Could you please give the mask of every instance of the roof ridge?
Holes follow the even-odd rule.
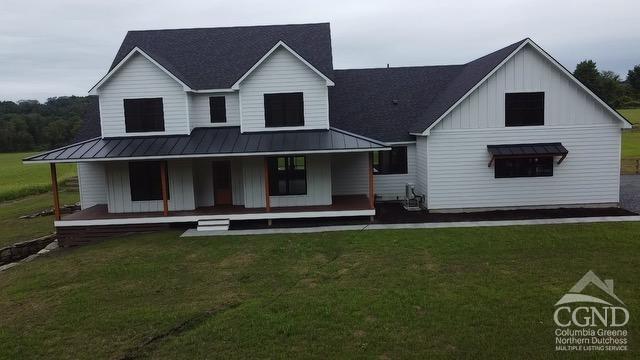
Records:
[[[313,25],[330,25],[330,22],[314,22],[312,23],[301,23],[279,24],[248,25],[219,26],[205,27],[198,27],[176,28],[149,29],[138,29],[128,30],[127,33],[136,32],[150,32],[173,31],[200,30],[225,29],[255,28],[274,27],[304,26]]]
[[[383,70],[406,69],[414,69],[435,68],[458,67],[465,66],[467,64],[442,64],[438,65],[416,65],[402,66],[380,67],[373,67],[359,68],[339,69],[335,69],[332,71],[356,71],[379,70]]]

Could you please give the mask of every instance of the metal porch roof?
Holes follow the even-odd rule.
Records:
[[[24,162],[72,162],[106,160],[131,160],[151,158],[176,158],[254,155],[269,154],[366,151],[389,150],[383,143],[335,128],[315,130],[258,132],[250,133],[241,133],[239,127],[210,127],[208,128],[196,128],[188,135],[139,136],[108,138],[96,138],[39,154],[25,159]]]

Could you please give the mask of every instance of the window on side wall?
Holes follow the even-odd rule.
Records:
[[[304,115],[303,92],[296,92],[294,93],[286,93],[264,94],[265,127],[283,127],[304,126]]]
[[[149,132],[164,131],[164,123],[163,100],[162,98],[141,98],[139,99],[124,99],[124,109],[126,132]]]
[[[142,161],[138,162],[129,162],[129,176],[131,195],[131,201],[141,201],[162,200],[162,183],[160,166],[161,162],[157,161]],[[165,174],[165,180],[168,187],[168,170]]]
[[[306,159],[302,156],[291,156],[287,157],[277,157],[269,158],[268,162],[270,195],[276,196],[285,195],[303,195],[307,193],[306,172]]]
[[[396,174],[407,174],[408,167],[407,166],[407,146],[400,146],[398,147],[392,147],[392,150],[388,151],[381,151],[373,153],[373,170],[375,175]]]
[[[533,177],[538,177],[553,176],[553,157],[529,157],[525,158],[495,158],[495,178]]]
[[[211,123],[227,123],[226,116],[226,104],[224,96],[216,96],[214,97],[209,97],[210,115]]]
[[[524,92],[520,93],[505,93],[505,126],[509,127],[516,126],[539,126],[544,125],[544,92]]]

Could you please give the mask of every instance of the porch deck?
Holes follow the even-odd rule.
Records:
[[[56,227],[95,225],[157,224],[196,222],[202,220],[217,220],[221,219],[238,220],[285,219],[327,217],[338,217],[371,216],[375,215],[375,209],[370,208],[368,197],[364,195],[351,195],[347,196],[333,196],[331,205],[280,207],[272,207],[268,213],[265,208],[247,208],[243,206],[224,206],[202,207],[186,211],[169,211],[168,216],[164,216],[162,211],[156,212],[126,213],[109,213],[106,205],[97,205],[65,216],[60,220],[55,222]]]

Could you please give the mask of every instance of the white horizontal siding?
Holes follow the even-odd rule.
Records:
[[[142,55],[136,54],[131,57],[111,78],[98,89],[102,130],[102,136],[107,137],[133,135],[126,133],[123,100],[134,98],[153,98],[162,97],[163,103],[165,134],[185,134],[189,132],[189,128],[187,112],[187,96],[181,85]]]
[[[399,200],[405,198],[405,188],[407,183],[411,183],[416,184],[416,144],[407,144],[407,166],[408,170],[407,174],[396,174],[374,175],[375,191],[376,196],[382,200]]]
[[[616,123],[610,126],[515,128],[476,130],[440,130],[428,137],[428,205],[430,209],[451,209],[556,205],[608,203],[617,203],[619,199],[620,130]],[[494,166],[487,167],[490,157],[487,151],[487,144],[561,142],[569,151],[567,158],[559,165],[554,165],[553,177],[511,178],[494,179]]]
[[[505,127],[505,93],[514,92],[534,92],[543,91],[545,95],[545,126],[601,124],[619,124],[619,120],[615,119],[608,111],[591,96],[534,49],[526,45],[522,50],[517,53],[468,97],[446,116],[434,129],[500,128]]]
[[[106,204],[107,200],[106,181],[105,168],[103,163],[79,162],[77,166],[79,184],[80,200],[81,209],[85,209],[98,204]]]
[[[287,50],[281,47],[273,52],[259,67],[240,84],[241,127],[243,132],[258,131],[265,131],[264,104],[264,93],[275,93],[302,92],[304,100],[304,116],[305,128],[329,128],[328,109],[328,92],[325,80],[308,67]]]
[[[190,124],[191,129],[198,127],[234,126],[240,126],[240,114],[239,95],[237,91],[232,93],[189,94],[190,102]],[[211,120],[210,113],[209,98],[216,96],[225,96],[226,118],[226,123],[212,123]]]
[[[347,153],[345,154],[336,154],[332,156],[331,172],[332,195],[352,195],[361,194],[368,195],[369,183],[369,153]]]
[[[107,196],[109,213],[163,211],[163,204],[161,200],[149,201],[132,201],[130,187],[128,162],[113,162],[107,164]],[[191,160],[176,160],[168,162],[169,192],[170,197],[169,202],[169,210],[192,210],[195,208],[192,165]]]

